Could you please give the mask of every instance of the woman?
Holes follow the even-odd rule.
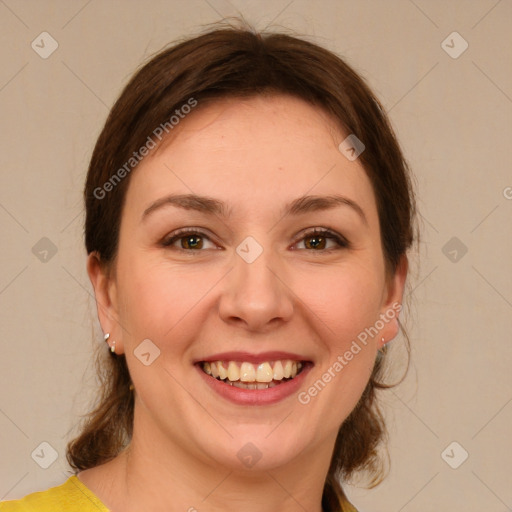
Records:
[[[0,505],[2,512],[35,510],[192,511],[196,510],[353,511],[339,483],[361,469],[375,482],[382,478],[377,449],[385,431],[374,396],[382,386],[386,344],[399,333],[399,315],[407,272],[407,251],[413,241],[414,200],[407,167],[382,107],[360,77],[336,55],[313,44],[284,34],[257,34],[246,28],[223,28],[192,38],[160,53],[136,73],[115,104],[94,149],[85,187],[87,268],[95,292],[98,314],[109,354],[101,362],[102,392],[98,404],[68,448],[68,460],[77,473],[61,486]]]

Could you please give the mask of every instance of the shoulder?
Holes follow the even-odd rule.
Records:
[[[98,512],[108,512],[108,510],[98,498],[75,476],[71,476],[66,482],[59,486],[51,488],[45,491],[37,492],[28,495],[21,499],[9,501],[0,502],[0,512]]]

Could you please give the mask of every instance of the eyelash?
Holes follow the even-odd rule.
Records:
[[[310,252],[329,252],[333,250],[345,249],[350,248],[350,243],[342,236],[331,230],[324,228],[316,228],[303,232],[300,236],[294,243],[294,245],[308,238],[321,237],[329,240],[333,240],[339,247],[335,248],[323,249],[317,251],[313,249],[299,249],[302,250],[306,250]],[[206,238],[211,241],[209,236],[204,232],[199,229],[193,228],[183,228],[173,233],[167,238],[162,241],[162,246],[169,248],[177,241],[187,236],[196,235]],[[185,249],[180,247],[176,249],[185,252],[201,252],[205,249],[193,250],[195,249]]]

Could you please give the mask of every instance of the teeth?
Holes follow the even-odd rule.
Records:
[[[284,376],[284,372],[283,367],[281,361],[276,361],[274,365],[273,374],[273,378],[276,380],[282,380]]]
[[[218,375],[220,379],[225,380],[227,377],[228,376],[226,368],[223,366],[222,362],[216,362],[218,363],[214,363],[218,370]]]
[[[290,378],[292,373],[292,364],[293,364],[291,360],[287,360],[283,368],[284,376],[286,378]]]
[[[254,365],[251,364],[246,362],[241,363],[240,372],[240,380],[243,382],[252,382],[256,380],[260,380],[261,379],[256,379],[256,374],[255,370]]]
[[[240,376],[240,373],[238,365],[235,362],[231,361],[228,366],[227,373],[227,378],[231,381],[233,382],[239,380]]]
[[[266,362],[258,365],[256,376],[256,379],[258,382],[265,383],[271,382],[273,379],[273,373],[272,368],[268,362]]]
[[[289,360],[280,360],[273,362],[263,362],[257,365],[247,362],[240,363],[233,361],[219,361],[203,362],[202,367],[207,374],[224,381],[229,384],[238,387],[246,389],[265,389],[269,387],[273,387],[284,379],[289,379],[294,377],[299,373],[304,365],[300,362]]]
[[[261,389],[267,389],[267,388],[275,386],[276,385],[272,383],[266,384],[268,383],[245,383],[240,381],[236,381],[236,382],[229,383],[235,387],[243,389],[252,389],[250,390],[256,389],[260,390]],[[270,385],[273,384],[273,386]]]

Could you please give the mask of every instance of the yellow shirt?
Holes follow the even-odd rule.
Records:
[[[0,512],[108,512],[109,509],[75,476],[71,476],[64,484],[41,492],[36,492],[28,495],[21,499],[9,501],[0,502]]]
[[[45,491],[32,493],[18,500],[0,502],[0,512],[109,512],[109,510],[90,489],[89,489],[75,476],[71,476],[65,483],[59,486],[51,488]],[[358,512],[351,505],[347,503],[344,510],[348,512]]]

